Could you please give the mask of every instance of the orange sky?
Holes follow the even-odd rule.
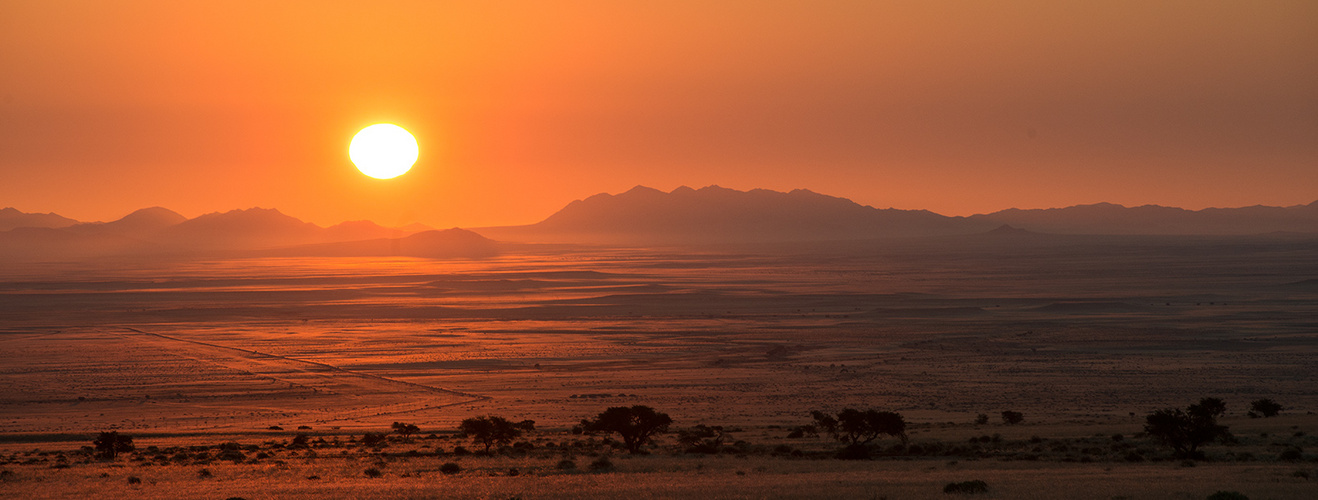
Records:
[[[144,206],[161,205],[188,215],[253,206],[273,207],[320,225],[365,218],[389,225],[417,221],[443,227],[533,223],[574,199],[642,184],[666,190],[682,185],[813,190],[880,207],[925,208],[949,215],[1099,202],[1201,207],[1309,203],[1318,197],[1318,1],[1253,2],[881,1],[448,2],[428,1],[105,1],[9,0],[0,3],[0,206],[61,214],[83,220],[110,220]],[[418,136],[422,156],[413,172],[388,182],[358,174],[347,159],[347,143],[357,129],[376,122],[397,122]]]

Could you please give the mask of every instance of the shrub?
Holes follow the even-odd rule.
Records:
[[[199,470],[197,474],[199,478],[209,478],[213,476],[212,472],[207,469],[202,468],[204,469]]]
[[[1289,462],[1297,462],[1303,460],[1303,454],[1301,449],[1292,447],[1281,452],[1278,456],[1278,460]]]
[[[421,431],[417,425],[400,422],[392,422],[391,427],[394,431],[402,436],[406,441],[412,435]]]
[[[843,460],[867,460],[871,458],[869,448],[866,444],[851,444],[844,447],[836,454],[836,458]]]
[[[1227,427],[1217,424],[1217,418],[1225,414],[1225,403],[1219,398],[1202,398],[1199,403],[1188,406],[1185,411],[1178,409],[1165,409],[1156,411],[1146,417],[1145,433],[1173,448],[1176,456],[1191,459],[1199,457],[1198,447],[1217,439],[1226,439],[1231,436]]]
[[[827,432],[839,441],[852,445],[869,443],[881,435],[887,435],[899,438],[904,443],[908,440],[905,431],[906,425],[902,416],[897,413],[886,411],[868,410],[863,412],[858,410],[847,408],[838,413],[836,418],[819,411],[813,411],[811,414],[815,421],[815,426]]]
[[[1284,409],[1281,405],[1268,398],[1263,398],[1252,402],[1248,415],[1253,418],[1263,417],[1267,418],[1277,416]]]
[[[590,470],[595,471],[604,471],[613,470],[614,464],[609,460],[607,456],[603,456],[592,462],[589,466]]]
[[[472,438],[474,442],[483,444],[487,453],[494,444],[506,445],[522,435],[522,431],[534,430],[534,421],[526,420],[516,424],[499,416],[482,416],[463,420],[457,429],[464,435]]]
[[[119,453],[131,452],[135,449],[133,442],[132,437],[125,435],[120,435],[115,431],[109,431],[105,432],[101,432],[93,442],[98,458],[109,460],[115,459]]]
[[[948,483],[942,491],[946,494],[971,494],[988,493],[988,484],[981,480],[971,480],[969,481]]]
[[[378,478],[382,476],[382,472],[377,468],[372,467],[365,470],[364,472],[367,477],[374,478]]]
[[[1236,491],[1217,491],[1207,497],[1207,500],[1249,500],[1249,498],[1245,495]]]
[[[728,437],[722,426],[708,426],[700,424],[690,428],[678,430],[678,442],[687,447],[685,453],[693,453],[716,454],[723,448],[723,442]]]
[[[1023,422],[1023,415],[1021,412],[1011,411],[1001,411],[1001,417],[1004,423],[1008,425],[1015,425]]]
[[[452,462],[448,462],[443,464],[440,468],[440,472],[447,475],[451,475],[459,473],[462,469],[460,465],[456,463]]]
[[[665,413],[661,413],[648,406],[640,405],[629,407],[610,407],[600,414],[593,420],[582,420],[581,425],[585,433],[617,433],[623,438],[624,444],[629,453],[634,454],[640,453],[641,447],[648,443],[655,434],[665,432],[673,420]]]
[[[131,485],[141,484],[142,480],[138,477],[134,476],[129,476],[127,479],[127,483]]]
[[[577,467],[575,461],[569,459],[565,459],[560,461],[556,464],[556,468],[560,470],[575,470]]]
[[[383,446],[387,441],[387,436],[383,433],[364,433],[361,441],[363,445],[374,447]]]
[[[976,417],[974,423],[978,425],[986,425],[989,421],[989,415],[980,413]]]

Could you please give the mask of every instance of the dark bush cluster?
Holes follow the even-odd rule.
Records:
[[[988,492],[988,486],[986,482],[981,480],[969,480],[971,481],[955,482],[949,483],[943,488],[943,492],[947,494],[979,494]]]
[[[1177,457],[1190,459],[1201,458],[1202,454],[1197,449],[1202,445],[1220,439],[1231,439],[1227,426],[1218,425],[1217,419],[1226,413],[1226,405],[1220,398],[1202,398],[1199,403],[1190,405],[1184,410],[1171,408],[1158,410],[1146,417],[1145,433],[1173,448]]]

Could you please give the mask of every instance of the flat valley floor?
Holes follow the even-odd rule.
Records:
[[[1277,234],[1266,238],[969,238],[764,248],[628,249],[509,245],[501,257],[482,260],[237,258],[0,265],[0,452],[11,457],[0,487],[34,497],[76,497],[93,490],[129,497],[173,497],[215,491],[227,479],[246,498],[328,497],[775,497],[940,498],[944,482],[984,477],[999,498],[1157,498],[1174,490],[1196,499],[1223,488],[1255,493],[1249,498],[1297,498],[1318,495],[1315,464],[1275,462],[1278,446],[1316,447],[1318,396],[1318,240]],[[469,457],[469,471],[452,477],[434,472],[443,460],[401,457],[411,468],[368,479],[355,464],[294,463],[262,473],[260,465],[211,465],[216,481],[198,483],[193,472],[152,468],[130,487],[115,470],[113,488],[94,486],[109,465],[97,462],[56,469],[23,459],[24,452],[75,451],[101,430],[133,434],[139,445],[287,440],[299,426],[317,437],[348,439],[404,420],[447,440],[463,418],[486,414],[535,420],[541,439],[562,441],[572,425],[611,406],[649,405],[672,416],[675,430],[700,423],[738,428],[750,444],[827,451],[827,440],[785,441],[788,428],[809,423],[809,411],[872,408],[900,412],[912,426],[911,441],[959,442],[983,434],[1010,440],[1136,435],[1150,410],[1185,406],[1207,395],[1226,399],[1232,430],[1253,429],[1252,462],[1221,463],[1066,461],[1064,452],[1044,461],[975,461],[923,458],[847,462],[748,456],[691,457],[659,451],[647,457],[617,457],[611,474],[562,473],[532,457]],[[1288,408],[1279,419],[1245,419],[1248,402],[1266,396]],[[1024,413],[1025,424],[1004,427],[996,416],[1005,409]],[[512,478],[488,473],[514,467],[529,472]],[[973,425],[977,414],[993,415],[993,424]],[[531,460],[516,467],[499,460]]]

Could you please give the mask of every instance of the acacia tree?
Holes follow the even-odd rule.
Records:
[[[406,440],[410,438],[410,436],[420,431],[419,427],[414,424],[409,424],[401,422],[394,422],[392,425],[392,429]]]
[[[722,426],[708,426],[701,423],[691,428],[678,430],[678,442],[686,446],[688,453],[696,453],[717,454],[722,448],[724,442],[728,435]]]
[[[611,407],[602,412],[593,420],[582,419],[581,424],[582,430],[587,433],[617,433],[622,437],[625,446],[631,454],[638,454],[642,446],[648,443],[655,434],[665,432],[673,421],[667,414],[656,412],[653,408],[642,405],[636,405],[631,407]]]
[[[135,448],[132,437],[125,435],[120,435],[115,431],[106,431],[100,433],[98,437],[93,441],[98,457],[102,459],[111,460],[115,459],[119,453],[132,452]]]
[[[1191,459],[1200,457],[1199,446],[1220,438],[1227,438],[1231,436],[1227,426],[1217,425],[1217,418],[1225,414],[1226,405],[1220,398],[1202,398],[1199,403],[1190,405],[1184,410],[1172,408],[1158,410],[1146,416],[1145,432],[1165,444],[1172,447],[1177,456]]]
[[[907,442],[904,418],[895,412],[871,410],[863,411],[847,408],[838,413],[836,417],[815,410],[811,414],[815,421],[815,426],[831,435],[836,439],[850,445],[864,445],[883,435],[887,435],[899,438],[903,444]]]
[[[458,428],[461,433],[484,445],[485,451],[489,451],[493,444],[506,445],[522,435],[522,431],[534,431],[534,421],[530,420],[515,423],[498,416],[482,416],[463,420]]]
[[[1284,407],[1269,398],[1264,398],[1251,402],[1251,410],[1246,414],[1252,418],[1265,417],[1276,417]]]

